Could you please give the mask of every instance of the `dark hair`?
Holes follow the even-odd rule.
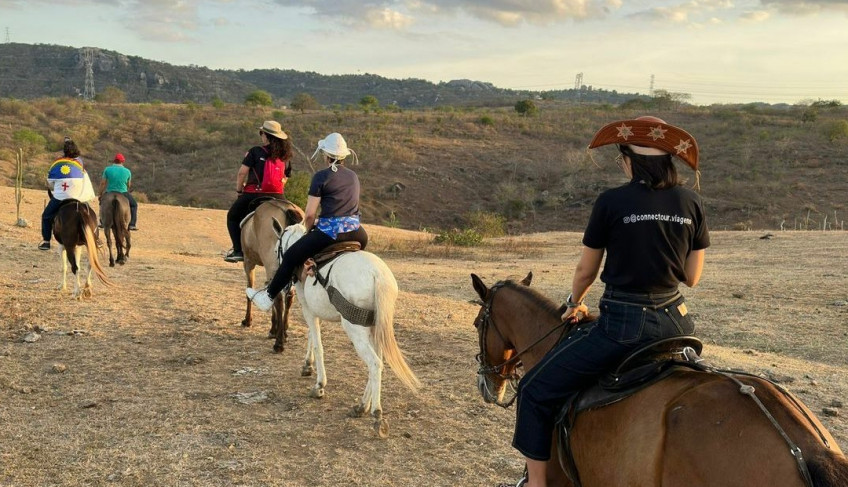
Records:
[[[279,159],[285,162],[290,160],[292,156],[292,147],[289,139],[280,139],[271,135],[267,135],[267,139],[269,142],[270,154],[270,158],[275,159]]]
[[[79,150],[74,141],[66,137],[64,143],[63,147],[63,151],[64,157],[71,158],[75,158],[80,156],[81,154]]]
[[[670,154],[653,156],[638,154],[627,146],[623,145],[618,145],[619,151],[630,159],[631,163],[632,181],[645,181],[652,189],[663,189],[673,187],[681,184],[679,176]]]

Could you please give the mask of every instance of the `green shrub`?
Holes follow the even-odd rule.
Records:
[[[538,112],[538,108],[532,100],[526,99],[528,100],[521,100],[516,103],[514,108],[516,112],[523,116],[535,116]]]
[[[482,116],[478,121],[481,125],[488,126],[494,126],[494,121],[491,116],[485,115],[487,116]]]
[[[495,213],[481,211],[477,211],[465,215],[469,222],[469,228],[480,234],[483,237],[500,237],[506,234],[505,228],[506,220],[502,215]]]
[[[13,133],[13,141],[24,150],[24,153],[28,156],[38,154],[45,149],[47,143],[46,138],[34,131],[29,129],[21,129]]]
[[[263,90],[255,90],[246,96],[245,103],[252,106],[272,106],[273,102],[271,95],[267,92]]]
[[[481,244],[483,240],[483,236],[472,228],[463,230],[455,229],[445,232],[440,233],[435,237],[434,242],[436,243],[460,246],[477,246]]]
[[[839,120],[828,123],[825,129],[825,134],[828,138],[830,142],[834,142],[841,139],[848,139],[848,121],[844,120]]]
[[[285,198],[294,203],[303,209],[306,207],[308,192],[311,179],[311,175],[305,171],[293,171],[291,177],[287,180],[285,188]]]
[[[211,101],[212,106],[217,109],[221,109],[225,106],[225,102],[217,96],[215,96]]]

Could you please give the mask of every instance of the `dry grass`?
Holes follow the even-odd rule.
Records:
[[[386,258],[401,287],[396,323],[397,339],[425,387],[417,396],[407,391],[388,371],[384,376],[383,406],[391,427],[389,439],[377,440],[368,419],[349,419],[345,413],[361,394],[366,375],[347,338],[334,323],[323,326],[329,381],[323,401],[306,397],[312,381],[299,375],[305,344],[305,328],[296,305],[286,352],[272,355],[264,318],[254,329],[241,329],[244,279],[240,267],[221,261],[228,245],[222,211],[142,204],[130,263],[106,271],[120,286],[111,290],[95,283],[93,299],[79,303],[53,290],[61,274],[57,254],[35,250],[43,192],[26,191],[22,215],[36,226],[24,229],[14,226],[13,188],[0,187],[0,200],[8,202],[0,217],[0,486],[71,485],[193,485],[374,486],[455,485],[486,486],[516,478],[522,465],[509,443],[514,412],[484,405],[475,388],[476,335],[471,325],[477,311],[468,273],[477,272],[488,283],[534,270],[534,287],[561,301],[579,253],[579,233],[544,233],[490,240],[484,248],[456,250],[430,245],[428,234],[371,226],[373,250]],[[715,232],[702,285],[687,291],[710,362],[778,376],[817,413],[848,393],[848,305],[848,234],[841,232],[782,232],[765,241],[755,232]],[[848,445],[848,430],[843,417],[821,417],[843,447]],[[21,341],[33,329],[46,330],[35,344]]]

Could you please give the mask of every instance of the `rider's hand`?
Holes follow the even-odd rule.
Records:
[[[584,317],[588,315],[589,311],[587,306],[581,303],[581,304],[575,307],[570,307],[562,314],[561,319],[562,322],[575,323]]]

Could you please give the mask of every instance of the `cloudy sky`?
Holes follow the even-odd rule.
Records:
[[[848,0],[276,0],[0,0],[0,40],[75,46],[93,46],[179,65],[191,64],[228,69],[278,68],[332,74],[370,73],[392,78],[421,78],[436,82],[463,79],[486,81],[504,88],[541,90],[573,88],[579,73],[585,86],[648,94],[653,77],[653,88],[691,94],[693,103],[796,102],[815,99],[848,101]]]

